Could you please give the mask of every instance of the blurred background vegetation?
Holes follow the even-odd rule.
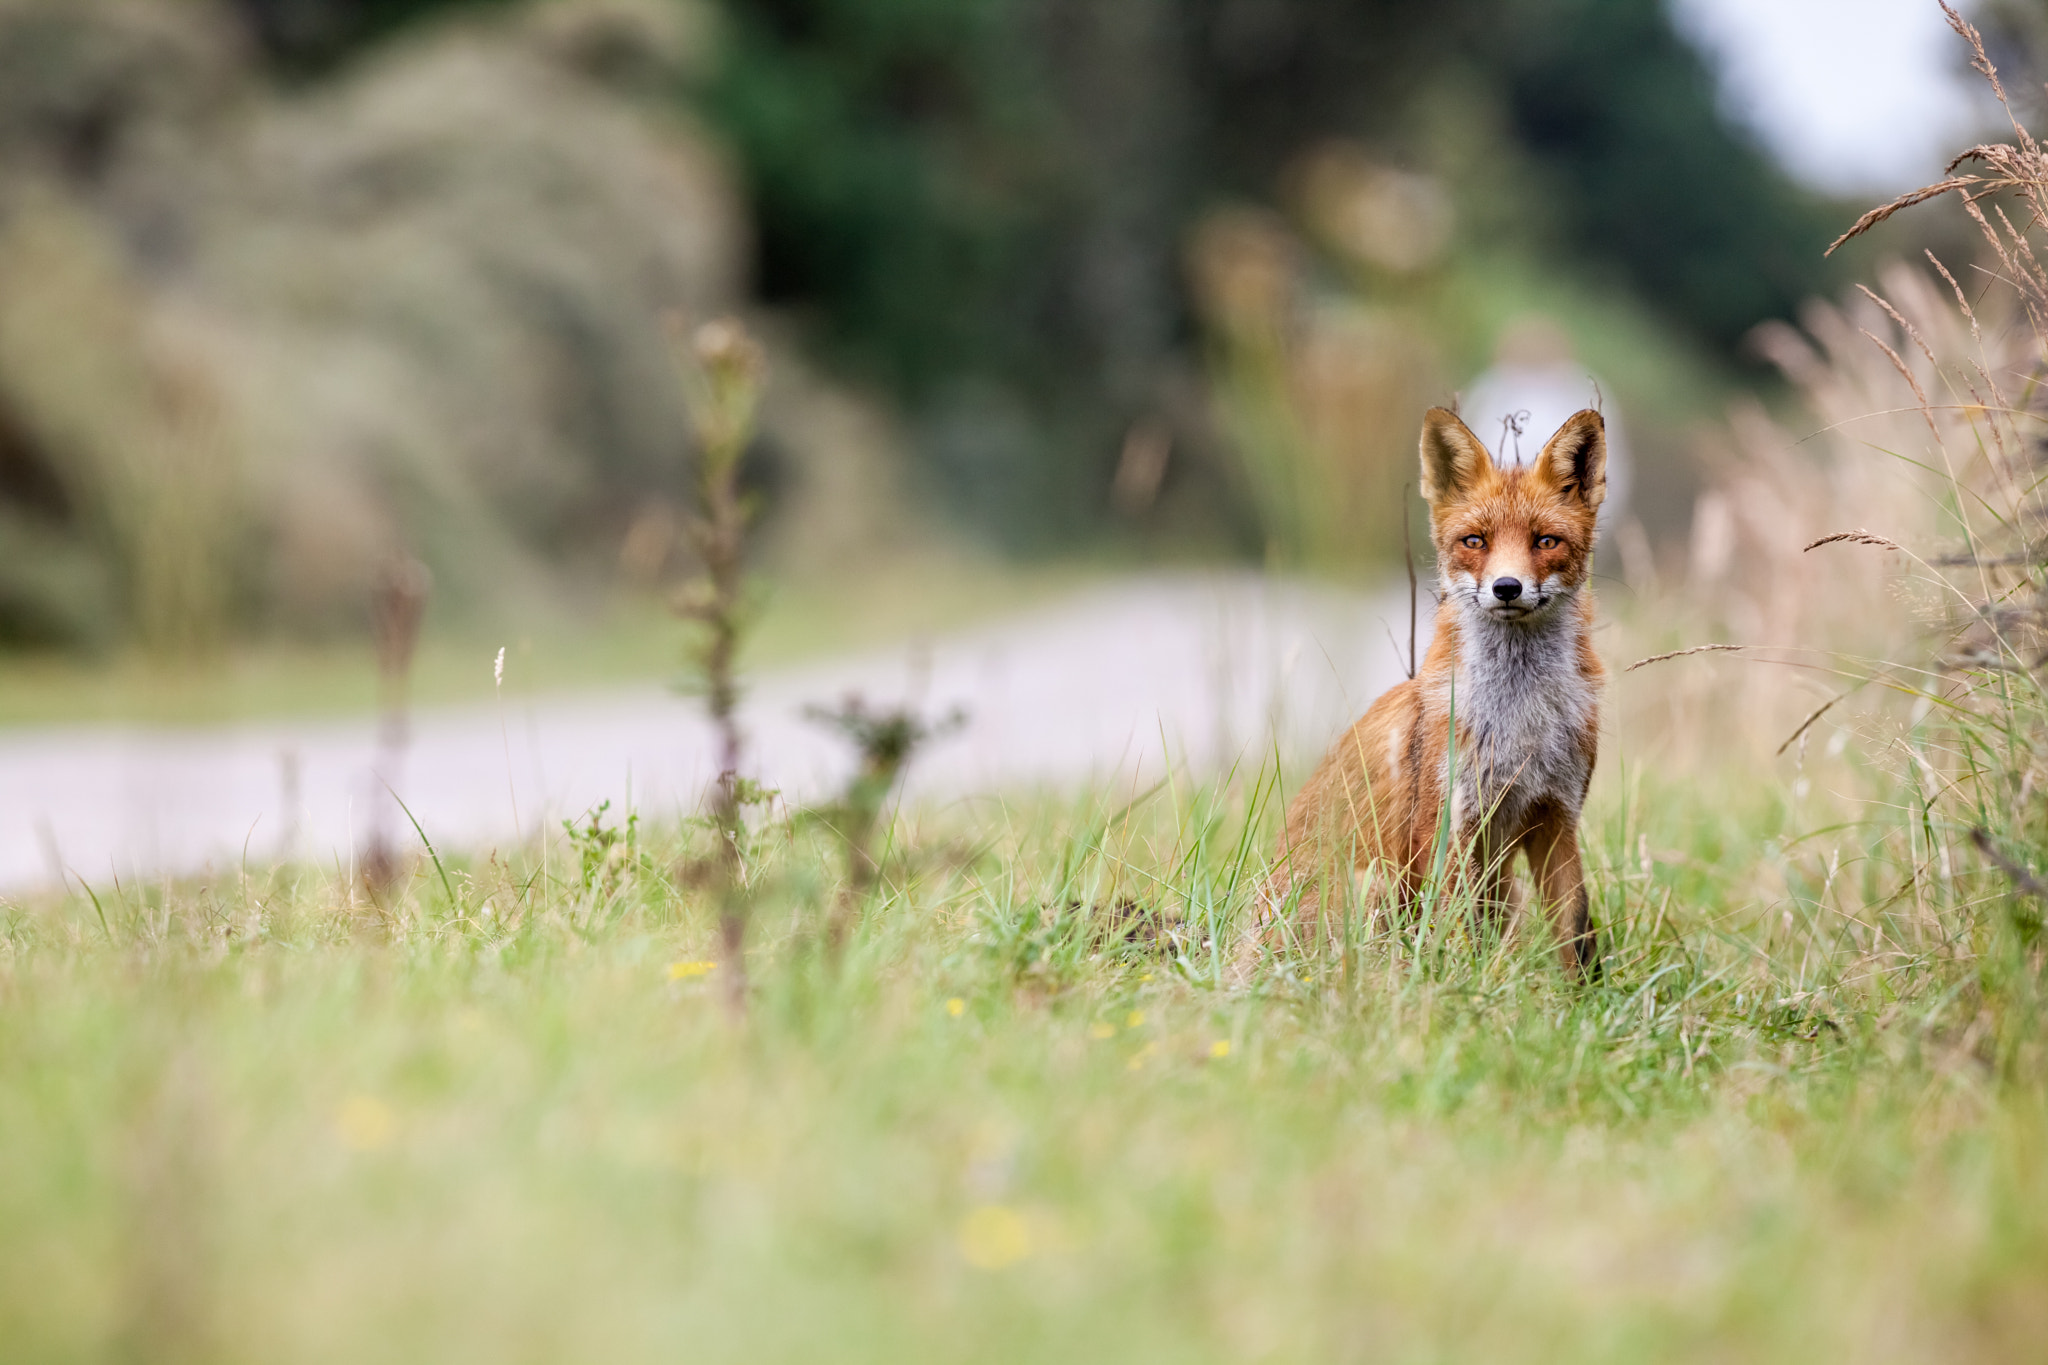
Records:
[[[1253,560],[1341,574],[1397,565],[1416,411],[1468,386],[1516,324],[1543,317],[1626,417],[1637,475],[1630,543],[1653,555],[1690,517],[1693,427],[1765,375],[1745,338],[1870,264],[1822,254],[1855,209],[1796,187],[1723,113],[1709,68],[1651,0],[781,0],[0,0],[0,643],[202,656],[231,640],[361,634],[371,583],[394,554],[426,561],[444,613],[521,621],[673,579],[690,437],[662,344],[662,318],[746,310],[772,340],[776,377],[748,477],[768,508],[766,554],[788,580],[948,555]],[[2039,17],[2016,3],[2003,41],[2024,54]]]

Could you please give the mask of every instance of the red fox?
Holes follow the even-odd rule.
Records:
[[[1332,748],[1289,806],[1274,871],[1261,895],[1261,916],[1271,928],[1297,889],[1302,928],[1314,926],[1326,894],[1342,893],[1341,867],[1368,904],[1378,897],[1410,904],[1432,868],[1448,801],[1449,874],[1476,891],[1479,904],[1503,928],[1516,911],[1513,856],[1524,853],[1569,973],[1597,980],[1600,960],[1583,877],[1576,827],[1596,760],[1599,694],[1606,674],[1589,640],[1594,607],[1587,585],[1598,510],[1605,493],[1605,429],[1600,413],[1584,409],[1567,420],[1528,468],[1499,467],[1457,414],[1437,407],[1426,413],[1421,438],[1422,493],[1429,505],[1442,596],[1432,643],[1415,677],[1386,691]]]

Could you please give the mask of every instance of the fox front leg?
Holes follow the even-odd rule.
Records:
[[[1592,923],[1575,820],[1561,810],[1553,808],[1543,813],[1529,831],[1527,849],[1539,896],[1557,937],[1561,961],[1567,973],[1589,982],[1599,981],[1602,971],[1596,931]]]

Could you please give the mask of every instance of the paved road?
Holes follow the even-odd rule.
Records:
[[[925,802],[979,793],[1159,776],[1169,760],[1200,774],[1282,750],[1293,756],[1315,749],[1402,671],[1392,635],[1406,636],[1406,591],[1357,595],[1237,574],[1150,576],[1096,588],[1031,613],[897,649],[776,672],[752,680],[745,709],[753,772],[797,802],[835,791],[852,765],[846,744],[802,717],[803,706],[859,693],[878,705],[918,696],[932,713],[964,706],[969,724],[925,753],[911,773],[907,796]],[[376,775],[375,723],[367,719],[177,729],[93,726],[0,733],[0,889],[19,891],[69,877],[103,882],[298,857],[348,866],[376,820],[410,833]],[[695,704],[652,685],[418,714],[394,786],[437,845],[478,850],[514,843],[606,799],[656,821],[696,809],[712,773],[710,732]]]

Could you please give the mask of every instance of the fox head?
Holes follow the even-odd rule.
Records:
[[[1442,588],[1465,611],[1508,622],[1535,622],[1550,616],[1583,587],[1590,569],[1598,509],[1606,491],[1604,421],[1599,413],[1585,409],[1567,420],[1528,467],[1497,468],[1482,443],[1452,411],[1434,407],[1426,414],[1421,437],[1422,494],[1429,503]]]

